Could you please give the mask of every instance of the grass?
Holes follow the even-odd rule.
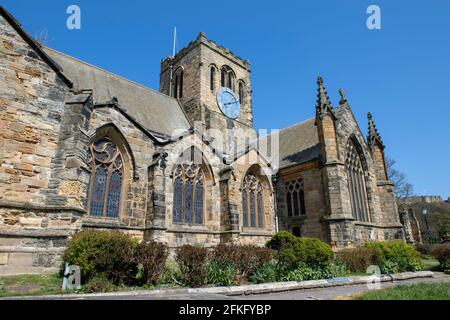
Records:
[[[23,296],[47,295],[54,294],[61,294],[61,286],[62,280],[56,275],[21,275],[19,276],[10,276],[0,277],[0,297]]]
[[[430,256],[426,256],[426,257],[422,259],[423,269],[424,270],[435,271],[439,271],[439,263],[437,260]]]
[[[356,300],[450,300],[450,283],[433,283],[431,284],[423,284],[405,285],[401,285],[389,288],[368,292],[359,296],[355,297]]]

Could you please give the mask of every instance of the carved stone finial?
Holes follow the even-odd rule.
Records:
[[[331,111],[332,113],[332,108],[333,108],[329,98],[327,94],[327,92],[324,86],[323,79],[320,75],[317,80],[318,88],[316,110],[319,116],[322,117],[326,112]]]
[[[367,116],[368,118],[368,141],[369,147],[373,147],[375,143],[378,143],[382,150],[385,147],[383,143],[380,135],[376,127],[371,113],[369,112]]]
[[[339,91],[340,98],[341,98],[339,103],[341,104],[339,105],[342,105],[348,102],[346,98],[345,92],[344,89],[340,88]]]

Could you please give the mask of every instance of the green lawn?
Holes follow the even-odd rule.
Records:
[[[431,257],[426,256],[428,257],[422,259],[423,269],[424,270],[435,271],[439,271],[439,263],[437,260],[430,256]]]
[[[360,300],[450,300],[450,283],[435,283],[431,284],[400,285],[393,287],[369,292],[355,298],[355,299]]]
[[[0,297],[17,296],[49,295],[50,294],[60,294],[62,281],[57,275],[22,275],[18,276],[12,276],[0,277]]]

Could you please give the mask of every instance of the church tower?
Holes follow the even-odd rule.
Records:
[[[236,139],[229,136],[229,131],[240,132],[239,137],[243,136],[242,132],[250,132],[252,136],[256,135],[253,125],[253,119],[250,74],[250,63],[235,55],[229,50],[206,38],[205,33],[200,33],[197,38],[173,57],[164,58],[161,62],[160,91],[179,100],[192,124],[197,128],[200,123],[203,130],[213,130],[223,132],[227,131],[227,137],[222,138],[225,140]]]

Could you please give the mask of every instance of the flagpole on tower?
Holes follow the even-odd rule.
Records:
[[[174,57],[176,52],[176,43],[177,33],[177,29],[178,28],[174,27],[174,32],[173,47],[173,53],[172,57]]]
[[[169,95],[172,96],[173,96],[172,90],[173,84],[173,64],[171,64],[170,67],[170,71],[169,88]],[[175,56],[176,50],[176,43],[177,31],[176,27],[174,27],[174,32],[173,45],[173,49],[172,60]]]

